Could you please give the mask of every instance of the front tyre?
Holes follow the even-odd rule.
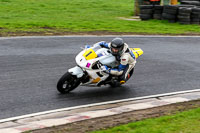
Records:
[[[57,84],[57,90],[61,93],[63,94],[68,93],[73,90],[80,85],[80,81],[77,77],[73,75],[68,72],[64,74],[59,80]]]

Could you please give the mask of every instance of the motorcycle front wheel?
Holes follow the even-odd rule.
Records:
[[[80,85],[80,81],[77,77],[73,75],[68,72],[64,74],[59,80],[57,84],[57,90],[61,93],[63,94],[68,93],[73,90]]]

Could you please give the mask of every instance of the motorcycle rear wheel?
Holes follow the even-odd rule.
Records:
[[[59,80],[57,84],[57,89],[60,93],[64,94],[68,93],[73,90],[80,85],[80,81],[77,77],[73,75],[68,72],[64,74]]]
[[[108,84],[112,87],[118,87],[122,85],[120,83],[116,81],[117,82],[112,82]]]

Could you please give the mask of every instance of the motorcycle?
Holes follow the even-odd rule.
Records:
[[[77,66],[74,67],[69,69],[59,80],[57,84],[57,90],[61,93],[68,93],[76,88],[80,85],[85,86],[94,86],[109,85],[113,87],[119,86],[123,84],[119,82],[119,77],[114,75],[108,74],[110,73],[105,72],[105,68],[101,67],[105,65],[111,68],[115,68],[119,66],[119,61],[117,61],[115,56],[112,55],[110,50],[106,48],[102,48],[99,46],[95,46],[95,45],[92,47],[86,47],[76,56],[75,61],[76,59]],[[135,57],[136,59],[143,54],[143,53],[142,49],[138,48],[129,48],[132,53]],[[134,68],[129,73],[129,78],[132,76]]]

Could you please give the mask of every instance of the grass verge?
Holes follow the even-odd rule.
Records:
[[[198,109],[194,109],[176,114],[177,115],[163,116],[159,118],[146,119],[146,120],[135,122],[124,125],[118,126],[110,129],[92,132],[93,133],[199,133],[200,131],[199,120],[200,122],[200,108],[196,108]]]
[[[43,0],[0,0],[0,35],[2,36],[27,33],[28,34],[56,34],[79,33],[79,32],[83,33],[96,34],[100,33],[102,34],[106,33],[108,34],[112,33],[133,34],[188,34],[200,34],[200,29],[199,25],[181,25],[177,23],[169,23],[166,21],[153,20],[149,21],[132,21],[119,19],[119,17],[124,17],[128,18],[132,17],[133,13],[134,1],[132,0],[83,0]]]

